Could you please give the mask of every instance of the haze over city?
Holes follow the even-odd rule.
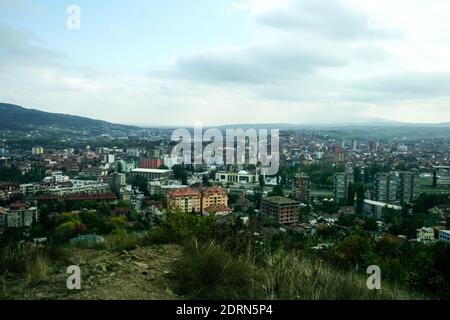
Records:
[[[444,0],[422,1],[365,1],[347,0],[328,2],[308,0],[190,1],[133,1],[133,7],[122,1],[74,1],[81,11],[81,30],[69,30],[66,25],[69,15],[66,11],[71,2],[63,1],[0,0],[0,94],[2,101],[50,112],[70,113],[120,123],[147,125],[191,125],[197,121],[210,125],[242,123],[333,123],[370,121],[376,119],[421,123],[445,122],[450,120],[450,76],[449,47],[450,21],[446,18],[450,3]]]

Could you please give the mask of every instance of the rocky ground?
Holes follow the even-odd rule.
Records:
[[[140,247],[131,251],[111,252],[101,250],[85,249],[75,249],[68,260],[69,264],[79,265],[81,269],[82,286],[81,290],[67,290],[66,281],[69,276],[66,272],[67,265],[54,266],[49,280],[32,286],[25,286],[23,280],[11,281],[7,283],[7,298],[12,299],[53,299],[112,300],[172,300],[181,298],[172,292],[172,286],[170,278],[170,265],[181,255],[182,247],[175,245],[163,245],[159,246]]]

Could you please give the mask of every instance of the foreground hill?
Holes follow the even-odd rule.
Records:
[[[105,121],[91,119],[89,118],[71,115],[45,112],[33,109],[29,109],[13,104],[0,103],[0,129],[19,130],[46,127],[51,127],[75,129],[119,129],[132,128],[132,127],[110,123]]]
[[[69,255],[64,263],[50,263],[48,277],[34,284],[27,284],[27,277],[23,278],[16,275],[0,275],[0,299],[27,300],[175,300],[180,298],[171,290],[170,270],[174,261],[181,256],[181,247],[176,245],[153,246],[139,247],[133,250],[111,251],[92,249],[78,249],[72,248]],[[81,270],[82,289],[70,291],[66,287],[67,275],[66,268],[70,265],[79,265]]]

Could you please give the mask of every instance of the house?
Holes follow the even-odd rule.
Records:
[[[338,212],[338,215],[354,215],[356,212],[354,208],[355,207],[349,206],[344,206],[346,207],[341,207]]]
[[[420,242],[432,241],[436,239],[435,238],[434,228],[430,228],[422,227],[421,229],[417,229],[417,241]]]
[[[450,243],[450,230],[441,230],[439,233],[439,241],[443,242]]]
[[[223,205],[212,205],[204,209],[203,210],[203,214],[206,215],[227,216],[226,215],[230,214],[233,210],[228,207],[229,206]]]

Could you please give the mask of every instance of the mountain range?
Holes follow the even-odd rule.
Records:
[[[29,129],[47,127],[56,127],[68,129],[99,129],[103,130],[114,129],[126,130],[127,129],[134,129],[138,127],[147,127],[145,126],[136,126],[116,124],[101,120],[97,120],[85,117],[66,114],[45,112],[38,110],[25,108],[14,104],[4,103],[0,103],[0,129],[14,130]],[[415,127],[430,128],[450,128],[450,122],[437,123],[433,124],[407,123],[400,122],[382,119],[367,119],[367,121],[330,124],[299,124],[277,123],[255,124],[237,124],[220,126],[219,129],[235,129],[239,128],[246,129],[250,128],[259,129],[276,129],[285,130],[307,128],[312,128],[323,129],[327,128],[360,127],[394,127],[411,128]]]
[[[101,129],[105,130],[110,129],[119,129],[134,128],[131,126],[113,124],[105,121],[92,119],[90,118],[65,114],[53,113],[45,112],[33,109],[28,109],[17,105],[5,103],[0,103],[0,129],[18,130],[48,127],[55,127],[67,129]]]

